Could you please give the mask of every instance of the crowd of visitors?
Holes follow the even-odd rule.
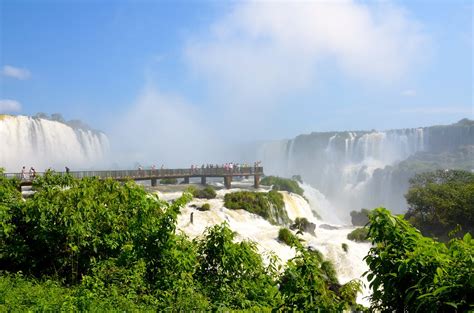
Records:
[[[253,172],[254,168],[260,167],[261,165],[261,161],[255,161],[252,167],[249,163],[238,163],[230,162],[219,165],[217,164],[203,164],[199,167],[198,165],[191,165],[191,172],[196,174],[200,172],[202,172],[206,169],[223,169],[228,172],[238,173],[242,173],[248,171]]]

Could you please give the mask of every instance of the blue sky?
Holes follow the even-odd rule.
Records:
[[[110,133],[121,132],[116,124],[127,125],[136,136],[152,131],[158,136],[170,136],[169,129],[175,129],[181,141],[199,134],[197,138],[224,137],[241,140],[286,138],[311,131],[400,128],[452,123],[464,117],[473,118],[473,7],[471,1],[361,1],[313,2],[136,1],[45,1],[1,0],[1,76],[0,109],[6,113],[31,115],[38,112],[61,113],[68,119],[80,119],[94,127]]]

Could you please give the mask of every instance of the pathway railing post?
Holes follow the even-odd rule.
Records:
[[[260,180],[260,175],[254,175],[254,188],[259,188]]]
[[[227,175],[225,176],[224,177],[224,184],[226,189],[231,189],[232,176],[231,175]]]

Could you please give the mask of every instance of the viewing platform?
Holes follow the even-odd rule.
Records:
[[[151,180],[151,186],[156,186],[159,180],[168,178],[183,179],[184,184],[189,184],[191,178],[201,178],[201,184],[206,184],[206,178],[223,178],[225,187],[230,190],[233,177],[254,177],[254,187],[259,188],[260,177],[264,175],[263,171],[263,167],[241,167],[232,169],[220,168],[206,168],[184,169],[154,169],[122,170],[88,171],[70,171],[68,174],[75,178],[96,177],[103,179],[109,178],[120,181],[132,180],[136,181]],[[34,178],[29,177],[28,173],[22,178],[22,173],[3,173],[8,178],[16,178],[20,180],[20,186],[31,186]],[[67,172],[58,172],[54,171],[54,174],[67,175]],[[35,177],[44,175],[44,172],[37,172]]]

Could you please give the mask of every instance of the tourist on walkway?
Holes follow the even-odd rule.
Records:
[[[21,172],[21,180],[25,180],[27,179],[26,174],[27,174],[26,169],[26,168],[24,165]]]
[[[32,166],[29,171],[29,174],[30,180],[34,179],[36,175],[36,172],[34,168]]]

